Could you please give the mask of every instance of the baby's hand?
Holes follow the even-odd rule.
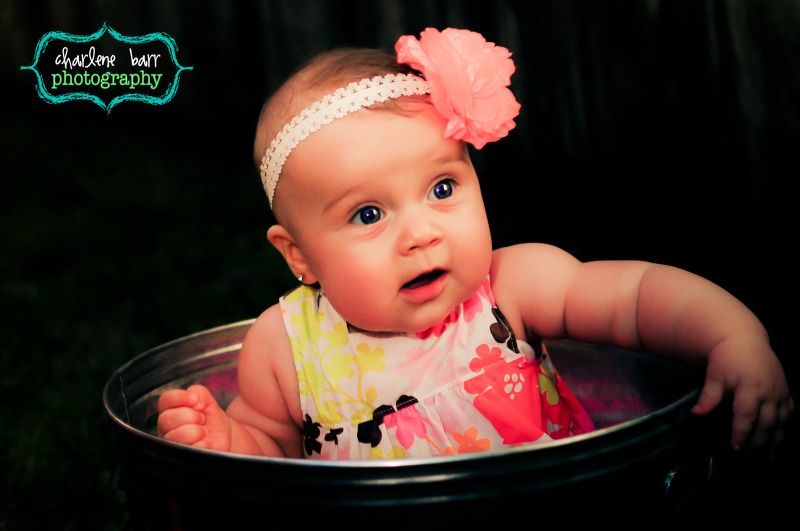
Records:
[[[165,392],[158,400],[158,431],[165,439],[198,447],[224,451],[229,451],[231,447],[231,421],[217,403],[206,387],[199,385],[194,385],[185,390],[176,389]]]
[[[700,415],[705,415],[718,405],[727,391],[734,392],[733,407],[732,446],[738,450],[746,446],[754,450],[767,449],[769,458],[774,461],[776,449],[783,439],[785,426],[794,411],[794,405],[782,367],[765,338],[737,337],[720,343],[709,353],[705,384],[700,397],[691,412]]]

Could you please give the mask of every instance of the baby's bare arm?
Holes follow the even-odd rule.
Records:
[[[493,264],[495,295],[501,305],[508,303],[511,325],[523,333],[529,330],[546,337],[567,336],[584,341],[615,344],[624,348],[643,349],[694,363],[707,363],[706,382],[694,413],[705,414],[712,410],[729,390],[734,393],[733,445],[739,447],[749,438],[754,447],[778,444],[782,436],[782,428],[793,412],[794,406],[782,368],[770,346],[766,331],[757,318],[739,301],[723,289],[700,277],[676,268],[644,262],[620,261],[581,263],[566,253],[551,246],[530,244],[497,250]]]
[[[281,457],[301,457],[300,444],[300,416],[299,395],[290,352],[285,332],[282,325],[279,308],[273,307],[262,314],[247,333],[239,359],[239,396],[231,403],[226,412],[221,409],[209,391],[201,385],[194,385],[185,390],[177,389],[165,392],[159,399],[159,432],[167,439],[198,447],[239,453]],[[295,395],[284,396],[284,388]]]
[[[301,434],[302,420],[297,379],[289,342],[283,324],[279,306],[275,305],[264,312],[256,321],[247,334],[239,359],[238,380],[240,395],[227,409],[228,416],[242,424],[263,450],[264,455],[275,455],[276,448],[285,457],[302,457],[301,446]]]

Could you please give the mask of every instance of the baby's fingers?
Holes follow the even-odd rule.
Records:
[[[714,378],[708,377],[705,383],[698,401],[692,409],[692,413],[700,415],[704,415],[710,412],[719,404],[723,397],[725,390],[724,382]]]
[[[743,448],[755,426],[761,412],[762,402],[754,389],[750,388],[741,389],[736,392],[733,404],[733,412],[734,416],[732,430],[732,445],[735,450],[739,450]],[[767,423],[774,424],[774,407],[771,412],[766,412],[767,417],[763,420],[762,429]]]
[[[778,416],[774,403],[770,402],[764,402],[761,405],[758,415],[758,419],[753,433],[751,438],[751,442],[750,446],[754,449],[759,449],[764,448],[771,444],[774,439],[776,430],[778,426],[777,422]]]
[[[781,424],[786,424],[791,417],[793,416],[795,409],[793,398],[790,395],[787,402],[782,403],[779,409],[779,415]]]
[[[778,450],[785,436],[785,427],[794,413],[794,404],[792,399],[790,396],[787,401],[782,402],[778,408],[778,420],[777,429],[768,453],[770,460],[774,461],[777,457]]]

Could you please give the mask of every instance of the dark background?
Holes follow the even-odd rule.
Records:
[[[549,241],[582,259],[642,259],[675,265],[705,276],[738,296],[763,320],[796,390],[796,276],[792,272],[798,222],[795,188],[800,166],[800,1],[614,1],[456,2],[452,1],[320,2],[313,0],[217,2],[3,1],[0,5],[2,153],[0,207],[0,302],[3,311],[0,347],[0,528],[121,529],[127,520],[112,427],[101,405],[101,389],[113,370],[141,351],[192,332],[256,316],[292,284],[292,277],[263,237],[272,219],[250,154],[260,103],[297,64],[311,54],[342,44],[391,48],[399,34],[417,34],[426,27],[467,27],[512,50],[517,67],[512,86],[523,108],[511,137],[475,154],[496,247],[524,241]],[[87,101],[50,106],[36,96],[34,75],[18,67],[31,64],[37,40],[49,30],[91,34],[105,21],[124,36],[166,31],[178,42],[178,61],[195,69],[183,74],[177,97],[163,107],[123,102],[109,114]],[[795,515],[784,501],[796,499],[797,439],[795,432],[776,466],[744,458],[739,484],[714,511]]]

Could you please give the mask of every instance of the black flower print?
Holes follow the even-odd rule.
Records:
[[[330,430],[328,434],[324,436],[325,441],[333,441],[338,447],[338,436],[343,433],[343,428],[336,428]]]
[[[385,405],[381,405],[373,411],[372,419],[358,424],[357,437],[358,441],[364,444],[370,444],[373,449],[379,445],[382,438],[382,434],[380,430],[380,426],[383,422],[384,416],[395,411],[392,406]]]
[[[516,353],[520,353],[513,331],[505,317],[499,309],[500,308],[493,307],[492,312],[497,322],[490,325],[490,331],[493,337],[498,343],[504,343],[507,339],[507,345],[509,349]]]
[[[385,405],[381,405],[373,411],[372,420],[363,422],[358,425],[357,437],[359,441],[364,444],[370,444],[372,448],[378,447],[382,439],[382,434],[380,427],[384,422],[384,417],[395,412],[414,405],[418,403],[418,399],[412,396],[405,395],[401,395],[396,402],[397,409],[391,406]]]
[[[547,358],[546,354],[544,353],[542,336],[534,335],[533,337],[529,338],[530,342],[535,354],[535,358],[538,359]]]
[[[397,410],[398,411],[411,406],[418,403],[418,401],[415,397],[406,395],[401,395],[396,402]]]
[[[321,453],[322,443],[317,440],[321,434],[320,430],[321,424],[313,421],[313,419],[306,413],[303,427],[304,443],[305,450],[308,456],[311,456],[313,452]]]

